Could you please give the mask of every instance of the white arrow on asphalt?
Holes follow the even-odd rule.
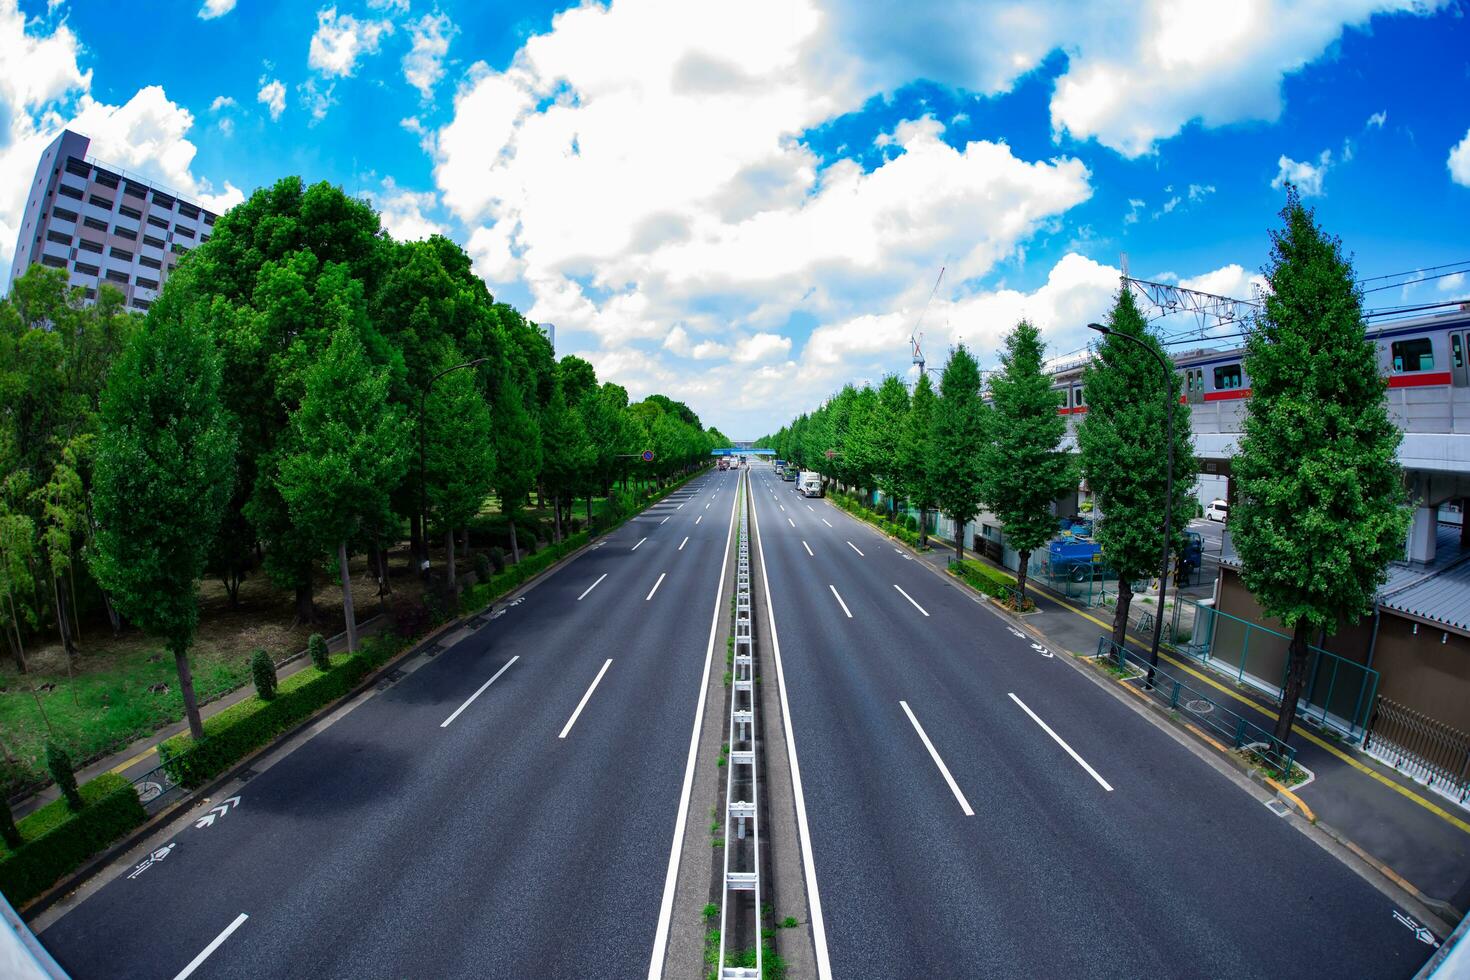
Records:
[[[238,806],[241,797],[235,796],[224,801],[219,805],[212,807],[210,811],[196,820],[195,825],[197,829],[203,829],[213,825],[216,819],[227,814],[232,806]]]
[[[1050,658],[1054,656],[1046,647],[1039,643],[1033,643],[1031,645],[1032,649],[1040,653],[1044,656]]]

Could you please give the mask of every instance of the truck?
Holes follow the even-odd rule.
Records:
[[[721,457],[718,462],[717,467],[719,471],[727,471],[730,467],[730,462],[728,458]]]
[[[805,497],[820,497],[824,495],[822,480],[820,474],[813,471],[801,471],[796,489]]]
[[[775,459],[774,464],[775,472],[779,475],[783,475],[787,462],[786,460],[780,459]]]
[[[782,478],[784,482],[795,482],[798,474],[798,468],[788,464],[782,471]]]
[[[1095,577],[1108,577],[1109,571],[1103,560],[1101,546],[1093,541],[1069,537],[1054,540],[1048,545],[1047,572],[1052,579],[1064,578],[1076,582],[1084,582]]]

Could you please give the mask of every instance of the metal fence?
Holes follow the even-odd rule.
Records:
[[[1363,741],[1363,749],[1386,763],[1464,803],[1470,794],[1470,735],[1379,695],[1376,701]]]
[[[1116,644],[1106,634],[1098,637],[1097,656],[1131,675],[1129,679],[1154,700],[1181,714],[1196,724],[1213,732],[1238,750],[1250,749],[1282,774],[1290,773],[1297,750],[1233,709],[1217,701],[1190,677],[1164,662],[1150,669],[1147,657]]]

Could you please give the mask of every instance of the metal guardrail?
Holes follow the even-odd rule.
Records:
[[[1376,701],[1363,741],[1364,751],[1430,786],[1453,796],[1463,804],[1470,795],[1470,735],[1379,695]]]
[[[754,980],[762,976],[763,942],[760,925],[761,903],[758,766],[755,739],[757,705],[754,693],[754,644],[747,512],[748,497],[742,496],[739,513],[737,579],[735,601],[734,638],[728,741],[725,834],[718,976],[724,980]],[[744,935],[751,937],[755,950],[755,967],[727,966],[731,945],[731,929],[741,925]]]
[[[1186,716],[1194,723],[1215,733],[1237,750],[1250,749],[1283,774],[1290,774],[1297,749],[1276,739],[1274,735],[1227,706],[1215,700],[1185,675],[1176,674],[1166,662],[1150,668],[1147,657],[1116,644],[1107,634],[1098,637],[1096,657],[1107,660],[1132,676],[1128,679],[1137,681],[1140,688],[1154,700]]]

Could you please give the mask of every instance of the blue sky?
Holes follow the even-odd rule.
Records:
[[[1432,6],[1386,0],[1239,4],[897,3],[848,0],[757,0],[739,5],[641,0],[586,6],[363,0],[318,4],[256,0],[96,4],[0,1],[0,266],[13,254],[17,203],[41,145],[64,124],[95,136],[94,153],[222,205],[289,173],[372,197],[400,238],[441,231],[465,245],[496,295],[557,326],[559,351],[580,353],[635,394],[667,391],[734,436],[759,436],[843,384],[909,370],[906,342],[943,264],[947,275],[922,321],[931,362],[962,340],[988,360],[1018,315],[1035,318],[1058,354],[1086,342],[1082,326],[1105,307],[1126,251],[1131,273],[1249,298],[1283,194],[1279,178],[1292,174],[1366,277],[1470,259],[1470,20],[1461,1]],[[1441,280],[1371,295],[1369,306],[1470,297],[1470,282]]]

